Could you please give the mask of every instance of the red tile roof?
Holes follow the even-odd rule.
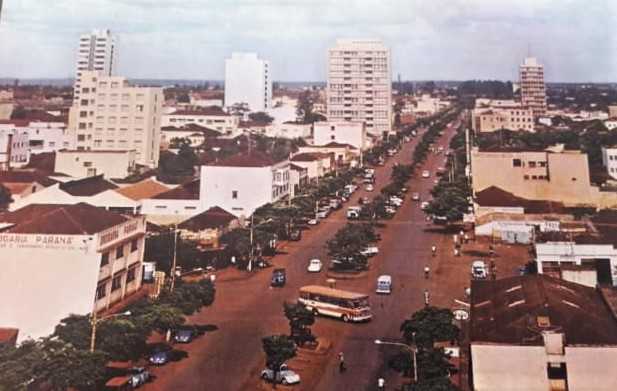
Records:
[[[147,179],[140,182],[120,188],[116,189],[116,192],[136,201],[144,199],[148,199],[153,197],[159,194],[161,194],[170,190],[169,188],[151,179]]]
[[[174,189],[164,192],[152,197],[152,199],[183,200],[199,200],[200,186],[200,180],[195,180],[186,183]]]
[[[494,207],[522,207],[525,213],[530,214],[555,213],[562,213],[564,209],[564,205],[560,202],[537,200],[530,200],[516,196],[513,194],[495,186],[491,186],[476,193],[474,200],[479,206]]]
[[[95,176],[66,182],[59,185],[59,188],[65,192],[73,196],[82,197],[92,196],[108,190],[117,189],[118,186],[109,181],[104,179],[103,174]]]
[[[232,156],[220,161],[213,164],[214,166],[235,167],[267,167],[275,165],[277,163],[271,156],[259,151],[253,151],[250,153],[245,153]]]
[[[207,229],[219,229],[228,227],[231,222],[237,219],[237,217],[230,213],[219,207],[213,207],[195,216],[194,216],[178,225],[178,228],[189,230],[195,232],[201,231]]]
[[[290,160],[290,161],[295,162],[309,162],[316,161],[321,159],[330,157],[330,154],[328,154],[316,152],[317,153],[301,153],[293,156]]]
[[[18,183],[22,184],[25,183],[29,184],[35,182],[39,183],[44,186],[48,187],[58,182],[48,177],[46,173],[41,170],[35,169],[21,169],[23,170],[4,171],[0,171],[0,183],[8,184],[11,183]]]
[[[38,204],[32,204],[18,210],[0,215],[0,222],[16,224],[4,232],[19,233],[71,235],[92,235],[125,222],[129,218],[113,212],[84,203],[72,205]]]
[[[16,342],[19,331],[19,329],[15,328],[0,328],[0,343],[7,343],[13,346]]]

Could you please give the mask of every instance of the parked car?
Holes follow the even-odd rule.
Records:
[[[366,187],[366,191],[372,192],[374,190],[374,186],[371,184],[367,184]]]
[[[286,283],[286,272],[284,268],[275,268],[272,272],[271,276],[271,280],[270,282],[271,286],[284,286]]]
[[[411,196],[411,199],[414,201],[420,201],[420,194],[417,192],[413,192]]]
[[[471,265],[471,274],[473,279],[483,279],[487,277],[488,272],[487,267],[484,261],[480,260],[474,260]]]
[[[301,240],[302,232],[300,229],[300,228],[295,227],[289,230],[289,239],[292,241],[299,241]]]
[[[379,251],[378,247],[374,246],[371,246],[367,247],[360,252],[363,255],[367,257],[371,257],[379,253]]]
[[[321,260],[317,259],[311,259],[309,262],[309,264],[307,270],[309,272],[319,272],[322,270],[323,264]]]
[[[429,178],[430,176],[430,174],[428,170],[424,170],[421,175],[423,179],[424,178]]]
[[[307,223],[309,225],[317,225],[319,222],[319,220],[316,216],[315,218],[308,220]]]
[[[195,339],[198,335],[198,331],[195,328],[191,327],[185,327],[187,328],[182,328],[177,331],[174,336],[174,340],[175,342],[184,343],[188,343]]]
[[[165,365],[170,361],[170,357],[172,349],[171,346],[164,344],[156,344],[151,347],[151,352],[148,359],[151,364],[158,365]]]
[[[423,203],[422,201],[420,208],[421,206],[421,210],[426,210],[428,208],[429,204],[429,202],[425,201]]]
[[[275,374],[273,370],[268,368],[263,370],[261,374],[261,378],[268,381],[272,382],[281,383],[285,385],[297,384],[300,383],[300,376],[289,368],[286,364],[282,364],[279,371],[276,374],[276,379],[274,379]]]
[[[319,218],[328,218],[326,217],[330,214],[330,210],[331,209],[323,207],[325,208],[319,208],[316,214],[316,217]]]
[[[132,367],[127,370],[126,375],[131,378],[132,388],[136,388],[150,380],[151,376],[148,370],[144,367],[138,366],[140,367]]]

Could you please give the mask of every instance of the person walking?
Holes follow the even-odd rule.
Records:
[[[340,352],[339,355],[339,372],[341,373],[346,371],[345,361],[343,353],[344,352]]]
[[[434,244],[431,248],[432,254],[434,257],[436,254],[437,249],[435,245]]]
[[[425,264],[424,271],[424,275],[427,280],[429,278],[430,268],[428,264],[426,266]]]
[[[386,384],[385,380],[383,378],[379,378],[377,383],[378,387],[378,390],[385,390]]]

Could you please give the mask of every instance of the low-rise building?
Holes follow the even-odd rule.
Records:
[[[14,130],[0,130],[0,170],[7,170],[11,168],[16,168],[23,167],[29,163],[29,135],[25,132]]]
[[[474,390],[491,391],[601,390],[606,391],[613,390],[617,381],[617,319],[600,290],[543,275],[526,275],[496,280],[473,280],[471,286],[471,302],[470,335],[471,367]]]
[[[30,338],[36,339],[50,335],[60,320],[72,314],[87,314],[105,309],[137,291],[141,287],[142,267],[146,228],[145,218],[141,216],[125,216],[81,203],[74,205],[31,205],[18,210],[0,215],[0,248],[3,255],[0,259],[0,264],[3,271],[0,275],[0,294],[3,298],[3,308],[0,312],[0,325],[19,329],[18,343]]]
[[[87,151],[81,150],[58,150],[55,155],[55,170],[76,178],[84,178],[99,175],[103,175],[107,178],[124,178],[135,172],[136,164],[136,150],[91,150]]]
[[[326,174],[332,172],[334,166],[333,155],[319,152],[312,153],[299,153],[291,157],[290,162],[295,165],[306,169],[308,179],[311,180],[321,178]]]
[[[68,132],[67,125],[63,122],[43,122],[18,119],[20,120],[0,120],[0,131],[10,131],[28,134],[29,145],[28,146],[30,154],[37,153],[53,152],[62,149],[74,149],[74,136]]]
[[[223,159],[211,165],[201,166],[200,178],[201,182],[200,195],[202,202],[202,210],[212,207],[217,206],[237,216],[250,216],[255,209],[266,204],[276,202],[290,195],[290,163],[287,159],[277,162],[270,156],[257,151],[238,155]]]
[[[366,141],[366,130],[363,122],[342,121],[338,122],[324,122],[314,122],[313,140],[315,145],[325,145],[333,142],[341,144],[348,144],[359,150],[365,150],[369,148]]]
[[[166,225],[177,224],[190,217],[198,214],[204,211],[200,195],[200,180],[194,180],[176,187],[165,192],[159,193],[149,198],[140,200],[141,208],[141,213],[147,216],[148,221],[160,225]]]
[[[324,145],[310,145],[299,147],[297,153],[321,153],[333,155],[334,159],[333,163],[335,171],[339,167],[348,165],[353,166],[361,163],[361,155],[360,150],[348,144],[343,144],[335,142],[331,142]]]
[[[510,100],[501,100],[477,99],[475,107],[472,113],[472,129],[476,132],[491,132],[502,129],[532,131],[534,131],[534,118],[532,108],[522,106],[521,103]]]
[[[607,174],[614,179],[617,179],[617,145],[610,146],[602,146],[602,160],[603,164],[606,168]]]
[[[271,124],[265,127],[264,135],[268,137],[273,137],[291,139],[295,139],[300,138],[305,139],[311,137],[311,124],[305,124],[290,122],[286,122],[278,124],[277,123]]]
[[[235,228],[240,228],[240,223],[237,217],[221,208],[217,207],[212,207],[207,210],[188,219],[179,224],[178,227],[182,238],[194,242],[201,249],[215,249],[220,247],[219,239],[224,234]]]
[[[57,183],[57,181],[51,178],[40,170],[34,169],[19,169],[21,170],[0,171],[0,183],[10,190],[13,200],[18,201],[32,194],[44,189]]]
[[[196,124],[219,132],[224,135],[235,135],[239,124],[239,118],[222,111],[205,109],[179,109],[167,114],[164,114],[161,119],[161,127],[169,127],[167,126],[181,127],[190,124]]]
[[[474,194],[487,188],[493,186],[497,187],[518,197],[530,200],[561,201],[566,206],[583,206],[596,207],[600,202],[600,193],[598,188],[591,186],[589,168],[587,156],[579,151],[569,151],[561,149],[549,149],[542,151],[536,151],[507,148],[503,148],[480,151],[476,146],[471,151],[471,174]]]

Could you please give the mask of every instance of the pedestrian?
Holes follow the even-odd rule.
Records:
[[[424,268],[424,274],[426,279],[430,278],[429,277],[430,269],[428,263]]]
[[[436,251],[437,249],[435,245],[434,244],[431,248],[432,254],[434,256],[436,255]]]
[[[469,238],[467,233],[465,233],[464,236],[464,242],[466,245],[469,241]]]
[[[346,371],[345,361],[344,358],[343,352],[339,352],[339,372],[341,373]]]
[[[379,378],[377,383],[378,387],[378,390],[385,390],[385,387],[386,383],[384,379],[383,378]]]

